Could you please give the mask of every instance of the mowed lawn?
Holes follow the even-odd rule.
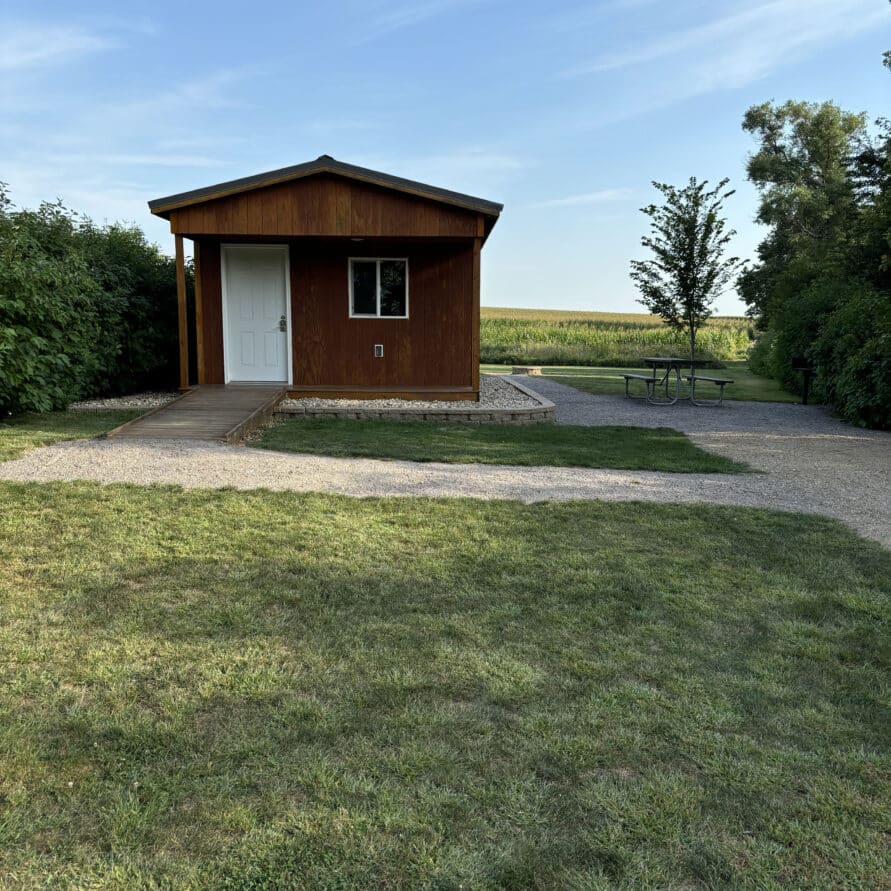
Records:
[[[800,402],[800,397],[783,389],[779,383],[771,379],[759,376],[750,371],[745,361],[725,361],[722,369],[700,369],[699,375],[731,379],[734,383],[725,387],[724,400],[785,402],[790,403]],[[644,374],[650,373],[651,369],[629,367],[625,368],[570,366],[544,366],[542,370],[543,375],[559,382],[596,395],[625,395],[624,373]],[[717,397],[717,388],[710,385],[697,385],[697,395],[704,399]],[[510,373],[511,365],[481,365],[481,371],[485,373]],[[645,391],[642,384],[635,382],[632,386],[632,392],[642,396]],[[529,382],[534,389],[534,378]]]
[[[829,520],[746,509],[597,503],[534,504],[456,500],[372,499],[83,484],[0,484],[0,599],[0,883],[11,888],[661,888],[882,887],[891,870],[887,817],[891,806],[888,631],[891,555]]]
[[[99,410],[95,411],[66,411],[42,413],[27,413],[0,420],[0,461],[12,460],[32,448],[52,444],[59,441],[94,437],[109,431],[144,412],[136,410],[122,410],[108,411]]]
[[[522,425],[474,424],[297,418],[282,420],[263,430],[251,443],[259,448],[344,457],[371,457],[427,462],[476,463],[531,466],[562,466],[684,472],[744,472],[750,468],[722,456],[707,452],[694,445],[684,434],[668,428],[590,427],[548,424]]]

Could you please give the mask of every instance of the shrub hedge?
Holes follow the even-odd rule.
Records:
[[[28,411],[47,411],[65,408],[71,401],[86,397],[121,394],[147,388],[167,388],[175,385],[177,353],[177,310],[174,260],[149,243],[138,227],[122,225],[97,226],[58,203],[43,203],[36,210],[14,209],[4,185],[0,183],[0,416]]]

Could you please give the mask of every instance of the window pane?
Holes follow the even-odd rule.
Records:
[[[376,261],[352,261],[352,312],[356,315],[376,315],[377,311],[376,290]]]
[[[380,272],[381,290],[380,312],[382,316],[406,316],[406,263],[402,260],[385,260],[380,263],[381,268]]]

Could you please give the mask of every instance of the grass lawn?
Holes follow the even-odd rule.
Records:
[[[888,631],[891,555],[829,520],[745,509],[600,503],[539,504],[427,499],[359,499],[279,493],[83,485],[0,484],[0,565],[0,882],[8,887],[321,888],[662,888],[881,887],[891,871],[887,817],[891,804]]]
[[[28,413],[0,420],[0,461],[12,460],[30,449],[66,440],[94,437],[106,432],[143,413],[137,410],[118,410],[114,411],[71,411],[44,413]]]
[[[419,422],[371,421],[302,418],[285,420],[265,429],[252,444],[260,448],[335,456],[354,456],[454,463],[477,463],[534,466],[565,466],[689,472],[744,472],[750,468],[698,448],[683,434],[667,428],[603,427],[595,428],[545,424],[522,426]]]
[[[699,372],[706,376],[730,378],[735,382],[725,388],[725,400],[786,402],[797,403],[801,398],[786,391],[774,380],[756,375],[749,370],[745,361],[726,361],[724,369],[704,369]],[[649,369],[571,366],[549,366],[542,369],[543,375],[578,389],[598,395],[625,395],[624,373],[645,373]],[[485,373],[510,373],[510,366],[482,365],[481,370]],[[704,386],[696,392],[704,398],[712,398],[712,393]],[[715,387],[713,395],[718,395]]]

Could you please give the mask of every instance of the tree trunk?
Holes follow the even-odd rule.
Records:
[[[691,325],[690,333],[691,365],[691,377],[695,377],[695,343],[696,333],[695,328]]]

